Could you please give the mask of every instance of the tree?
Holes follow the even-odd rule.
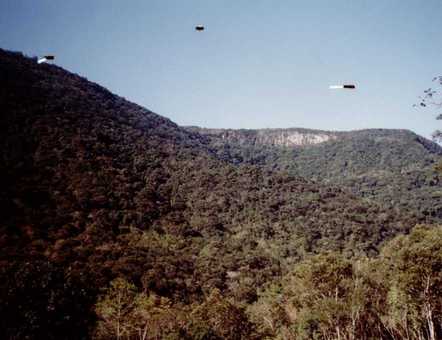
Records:
[[[96,338],[100,339],[109,338],[117,338],[115,339],[127,338],[131,336],[133,326],[132,324],[132,320],[128,317],[134,308],[137,293],[136,288],[134,285],[121,278],[117,278],[111,282],[110,286],[105,295],[100,297],[96,306],[96,312],[100,320],[97,325],[96,334]]]
[[[111,282],[110,286],[99,299],[96,305],[96,312],[99,319],[94,336],[97,339],[137,339],[141,340],[156,339],[181,339],[185,337],[181,331],[180,322],[182,316],[179,310],[173,308],[171,302],[166,298],[144,292],[139,293],[136,287],[122,278],[117,278]]]
[[[402,328],[406,330],[404,337],[422,337],[434,340],[442,333],[442,234],[442,227],[436,227],[416,226],[410,235],[398,236],[385,246],[382,252],[382,259],[390,264],[388,270],[390,274],[389,283],[390,287],[389,296],[389,315],[399,323],[402,322]],[[415,334],[410,334],[410,330]]]
[[[292,273],[286,277],[284,293],[286,301],[285,309],[292,324],[291,328],[295,338],[306,339],[332,338],[343,339],[352,332],[351,327],[351,302],[353,286],[353,267],[351,262],[345,259],[340,254],[328,253],[315,256],[296,265]]]
[[[249,321],[244,309],[236,305],[231,301],[223,297],[218,289],[213,289],[203,303],[193,307],[187,327],[192,339],[252,339],[256,338],[253,324]]]
[[[433,81],[436,85],[436,87],[441,87],[441,89],[436,88],[429,88],[425,90],[423,96],[420,96],[420,102],[418,105],[422,107],[426,107],[429,105],[436,107],[438,109],[442,109],[442,98],[441,94],[442,86],[442,76],[433,77]],[[437,140],[442,141],[442,131],[438,129],[433,133],[433,139]],[[438,112],[436,118],[438,120],[442,120],[442,112]]]
[[[282,335],[282,338],[288,338],[288,333],[287,326],[290,322],[288,316],[284,307],[282,289],[281,284],[275,283],[270,285],[267,289],[259,293],[259,298],[254,304],[248,307],[248,311],[251,319],[255,324],[258,331],[264,336],[274,339],[279,339],[278,336]]]

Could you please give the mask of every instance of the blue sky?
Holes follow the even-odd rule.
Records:
[[[417,1],[403,0],[374,1],[352,0],[297,1],[293,0],[154,0],[132,1],[102,0],[91,1],[15,0],[0,0],[0,47],[23,52],[28,55],[56,54],[57,64],[104,86],[116,93],[180,124],[224,128],[300,127],[333,130],[344,130],[368,128],[401,128],[410,129],[427,137],[437,128],[436,110],[420,110],[412,107],[423,90],[431,86],[431,78],[442,73],[442,20],[442,0]],[[344,82],[357,83],[357,91],[331,91],[327,86]],[[195,24],[205,24],[206,30],[200,33],[194,31]]]

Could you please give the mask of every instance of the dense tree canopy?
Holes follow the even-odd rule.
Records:
[[[431,321],[436,335],[439,330],[437,304],[426,302],[427,297],[435,297],[432,285],[424,296],[413,295],[394,280],[400,275],[409,275],[394,266],[387,272],[394,276],[373,275],[372,260],[386,266],[391,264],[387,255],[378,256],[383,244],[397,235],[409,233],[416,223],[428,220],[428,215],[396,205],[394,210],[356,195],[338,186],[318,183],[281,168],[272,169],[261,164],[235,163],[219,154],[208,137],[179,127],[168,120],[112,94],[104,88],[52,65],[40,64],[19,54],[0,51],[1,88],[0,145],[2,151],[0,167],[1,192],[0,231],[0,337],[61,339],[104,338],[153,339],[157,338],[246,339],[269,337],[334,337],[394,334],[397,338],[405,329],[391,316],[398,311],[397,304],[387,304],[398,291],[401,298],[416,299],[423,307],[414,311],[427,313],[425,318],[414,318],[413,334],[429,334]],[[304,294],[298,293],[313,283],[315,288]],[[378,314],[390,310],[392,314]]]

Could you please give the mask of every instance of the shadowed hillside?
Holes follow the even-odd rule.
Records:
[[[141,291],[149,291],[167,300],[170,305],[192,306],[203,301],[208,294],[218,301],[217,291],[236,302],[249,303],[256,301],[258,289],[289,271],[291,267],[309,254],[327,250],[341,251],[347,256],[358,254],[375,255],[384,241],[399,233],[407,232],[419,219],[419,214],[382,208],[334,186],[330,187],[282,171],[246,164],[234,164],[215,149],[209,137],[181,128],[166,119],[111,93],[102,87],[56,66],[40,64],[19,54],[0,50],[1,104],[0,145],[2,152],[0,171],[1,186],[0,245],[0,334],[2,338],[85,338],[94,330],[97,296],[114,278],[124,278]]]

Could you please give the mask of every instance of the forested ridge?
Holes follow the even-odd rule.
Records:
[[[440,222],[442,218],[442,179],[436,167],[442,159],[442,149],[438,144],[406,130],[375,129],[345,132],[336,132],[295,128],[287,129],[238,130],[226,129],[207,129],[195,127],[186,127],[189,131],[198,132],[209,138],[210,144],[219,157],[235,164],[252,164],[272,169],[286,170],[291,174],[297,175],[325,185],[336,185],[366,199],[390,208],[409,211],[431,222]],[[290,141],[291,136],[298,138],[297,145],[281,145],[281,141]],[[318,143],[311,143],[312,136],[324,139],[325,135],[328,139]]]
[[[413,229],[418,223],[428,223],[437,215],[395,205],[394,209],[363,197],[337,183],[324,184],[283,167],[247,162],[235,162],[223,155],[208,136],[181,128],[169,120],[113,94],[96,84],[53,65],[41,64],[20,54],[0,50],[1,163],[0,264],[0,337],[8,339],[22,338],[69,339],[89,338],[106,339],[199,339],[326,338],[355,339],[381,337],[386,339],[430,337],[441,332],[440,255],[441,239],[439,227],[421,226]],[[404,276],[417,286],[411,291],[401,283]],[[410,266],[421,260],[428,263],[423,267]],[[428,279],[422,289],[417,277]],[[410,248],[405,254],[398,250]]]

